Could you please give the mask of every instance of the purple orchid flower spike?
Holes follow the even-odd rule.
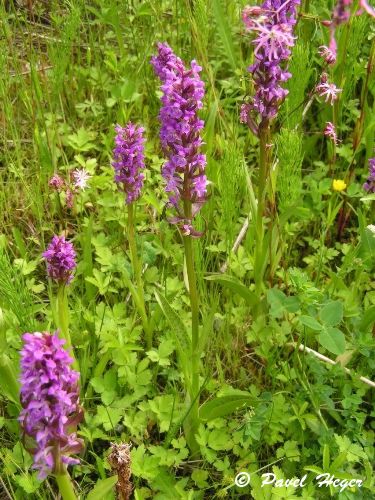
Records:
[[[207,186],[208,182],[205,174],[206,158],[201,152],[202,143],[201,132],[205,123],[198,117],[198,112],[203,106],[204,84],[199,75],[201,68],[193,59],[190,68],[186,69],[181,59],[175,55],[167,43],[158,43],[158,55],[153,57],[151,62],[157,75],[162,83],[161,90],[163,91],[162,106],[159,116],[161,124],[160,140],[164,154],[168,157],[168,161],[163,165],[162,174],[166,182],[166,190],[169,195],[169,205],[176,210],[177,216],[169,219],[170,223],[178,224],[183,234],[198,237],[203,234],[193,229],[192,220],[207,199]],[[193,211],[188,216],[185,209],[185,202],[190,203]]]
[[[79,389],[78,385],[79,373],[73,370],[70,366],[73,360],[63,346],[65,340],[59,339],[57,333],[51,334],[47,332],[36,332],[23,334],[24,345],[21,354],[21,391],[20,395],[22,408],[19,419],[24,434],[34,440],[35,446],[31,451],[34,459],[33,468],[39,471],[39,478],[44,479],[49,474],[60,473],[64,465],[78,464],[79,460],[69,455],[81,452],[83,446],[83,441],[77,437],[75,429],[77,425],[83,417],[83,412],[79,404]]]
[[[115,147],[113,152],[114,156],[113,166],[115,171],[115,181],[123,190],[126,194],[126,203],[130,204],[136,201],[140,196],[144,180],[144,175],[140,172],[145,168],[144,157],[144,145],[145,141],[144,134],[144,128],[135,125],[130,122],[124,128],[117,124],[116,128]]]
[[[291,54],[291,49],[295,43],[294,28],[296,21],[296,9],[301,0],[266,0],[261,6],[245,7],[242,16],[246,30],[257,35],[253,42],[255,49],[254,53],[256,62],[247,69],[253,75],[255,90],[255,94],[251,101],[243,104],[241,108],[240,121],[247,124],[252,131],[257,135],[259,122],[269,121],[276,116],[280,105],[288,94],[288,90],[281,86],[292,76],[287,70],[287,63]]]
[[[52,240],[46,251],[42,254],[47,263],[47,273],[50,278],[60,283],[68,284],[72,281],[74,269],[76,268],[76,254],[72,242],[66,241],[64,236],[59,236],[55,235]]]

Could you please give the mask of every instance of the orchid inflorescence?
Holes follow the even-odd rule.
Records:
[[[79,403],[79,373],[71,368],[72,358],[63,347],[65,340],[59,338],[57,333],[51,334],[47,332],[37,333],[25,333],[23,337],[24,345],[21,351],[21,399],[22,409],[19,418],[24,434],[34,441],[34,446],[32,450],[34,461],[33,468],[39,471],[39,478],[43,479],[50,473],[61,473],[64,465],[77,464],[79,460],[69,455],[81,452],[84,442],[76,436],[75,428],[83,416]]]
[[[247,7],[243,10],[242,18],[247,31],[255,33],[256,37],[253,41],[255,48],[254,54],[256,62],[247,69],[253,75],[255,90],[255,95],[250,101],[242,105],[240,118],[241,122],[246,123],[254,133],[258,136],[259,121],[268,121],[275,117],[280,105],[288,94],[288,90],[282,86],[291,76],[287,69],[287,64],[291,54],[291,49],[295,43],[294,27],[296,23],[296,7],[300,4],[300,0],[266,0],[261,6]]]
[[[47,275],[53,280],[59,283],[69,284],[73,277],[73,273],[76,267],[76,253],[74,249],[73,244],[65,239],[65,236],[60,236],[54,235],[50,244],[47,249],[43,254],[43,257],[47,264]]]
[[[200,135],[205,123],[198,117],[198,111],[203,107],[204,84],[199,75],[201,68],[195,61],[191,61],[191,66],[187,69],[181,59],[177,57],[167,43],[158,43],[158,56],[152,57],[151,61],[155,72],[162,82],[161,89],[163,91],[162,104],[159,117],[161,123],[160,138],[162,149],[168,159],[162,167],[162,175],[166,183],[166,191],[169,197],[169,204],[176,212],[176,216],[168,218],[170,222],[178,225],[184,235],[196,237],[202,234],[193,228],[192,220],[206,200],[208,182],[205,174],[206,158],[201,149],[203,141]],[[126,203],[132,203],[139,198],[145,176],[140,172],[144,167],[144,128],[129,123],[123,128],[118,125],[116,131],[113,166],[115,170],[115,181],[122,186],[127,195]],[[191,213],[186,214],[185,202],[191,203]]]
[[[201,68],[193,59],[189,68],[185,68],[184,64],[180,58],[175,55],[167,43],[159,43],[158,48],[158,55],[153,57],[151,62],[157,75],[162,83],[161,90],[163,91],[162,104],[159,117],[161,123],[160,138],[163,151],[168,159],[162,169],[162,174],[166,182],[166,190],[169,195],[169,203],[176,211],[176,216],[168,220],[173,223],[178,224],[184,235],[199,236],[202,235],[192,227],[192,220],[206,200],[208,182],[205,173],[206,157],[200,150],[203,143],[201,132],[205,123],[198,117],[198,111],[203,107],[204,84],[199,75]],[[184,205],[188,201],[192,206],[192,214],[187,214]]]
[[[144,145],[145,141],[144,134],[144,128],[129,122],[124,128],[119,125],[115,126],[116,135],[115,139],[114,158],[112,165],[115,171],[115,181],[126,194],[126,203],[129,204],[137,200],[140,196],[144,180],[144,175],[142,172],[145,166],[144,161]]]

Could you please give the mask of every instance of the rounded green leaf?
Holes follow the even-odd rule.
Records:
[[[343,304],[339,301],[331,301],[326,304],[320,311],[320,318],[323,323],[328,326],[336,326],[342,321],[343,317]]]
[[[302,324],[308,327],[313,330],[317,331],[321,331],[322,329],[322,325],[314,318],[310,316],[305,315],[301,315],[300,320]]]
[[[326,349],[330,352],[336,355],[344,354],[346,347],[345,336],[339,329],[332,327],[328,327],[323,330],[321,334],[319,334],[318,338],[320,345]]]

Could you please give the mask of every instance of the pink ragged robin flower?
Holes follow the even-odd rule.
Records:
[[[328,65],[333,65],[336,63],[337,55],[336,51],[329,47],[325,46],[320,46],[319,49],[319,54],[325,61]]]
[[[339,141],[337,135],[336,129],[333,123],[329,122],[327,122],[324,131],[324,135],[329,138],[333,141],[336,146]]]
[[[325,102],[330,102],[331,106],[338,98],[338,94],[343,90],[338,88],[335,84],[328,81],[328,76],[326,73],[322,73],[320,81],[316,88],[317,94],[321,97],[325,97]]]

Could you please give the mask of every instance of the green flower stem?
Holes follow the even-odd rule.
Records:
[[[322,414],[320,409],[320,405],[316,402],[314,393],[311,388],[309,381],[305,373],[305,369],[301,361],[300,355],[297,352],[297,359],[301,370],[299,380],[306,393],[309,397],[316,413],[318,417],[322,423],[327,432],[329,428]]]
[[[58,328],[59,326],[61,336],[66,340],[68,348],[72,346],[69,331],[69,313],[67,297],[65,284],[61,283],[58,288],[57,299],[58,321]]]
[[[335,194],[333,200],[333,209],[332,206],[332,200],[329,201],[327,215],[323,231],[322,231],[320,243],[320,249],[318,265],[315,283],[318,287],[320,283],[320,278],[324,262],[323,263],[326,252],[325,244],[327,237],[328,233],[335,221],[337,214],[345,201],[345,198],[339,198],[337,194]]]
[[[198,294],[196,284],[196,278],[194,264],[194,258],[192,240],[191,236],[184,236],[184,244],[186,261],[186,265],[188,278],[190,299],[192,319],[192,391],[195,397],[199,389],[199,311]]]
[[[259,132],[260,147],[259,168],[258,197],[256,224],[255,251],[254,264],[254,278],[257,297],[260,298],[263,288],[263,281],[265,269],[264,259],[265,261],[264,236],[265,229],[263,220],[266,204],[266,194],[267,180],[269,176],[270,164],[270,129],[268,121],[260,123]]]
[[[136,280],[137,285],[139,289],[139,294],[143,293],[142,278],[141,273],[142,273],[140,260],[138,256],[135,235],[135,213],[134,206],[132,203],[128,205],[128,238],[134,275]]]
[[[74,360],[73,366],[77,371],[79,368],[77,362],[75,358],[69,331],[69,311],[67,294],[66,287],[65,283],[60,283],[58,288],[57,297],[57,311],[58,327],[60,332],[60,336],[66,340],[66,346],[71,352],[71,354]]]
[[[193,240],[191,236],[184,236],[183,238],[185,251],[186,267],[188,279],[192,321],[191,354],[191,391],[190,395],[191,409],[189,415],[189,429],[191,434],[189,439],[190,443],[190,447],[193,454],[198,452],[199,448],[196,442],[195,437],[199,424],[199,384],[200,362],[199,335],[199,303],[194,262],[194,257]],[[189,220],[191,217],[191,202],[185,201],[185,215]]]
[[[59,491],[63,499],[64,500],[77,500],[77,497],[75,493],[71,478],[70,477],[67,471],[63,473],[59,474],[55,474],[55,478],[59,489]]]
[[[130,290],[139,313],[141,317],[143,327],[146,337],[146,341],[147,349],[151,349],[153,341],[153,332],[147,316],[144,297],[144,290],[142,276],[142,269],[141,262],[138,256],[135,234],[135,215],[134,206],[132,203],[128,205],[128,222],[127,226],[128,234],[127,233],[134,275],[137,288],[131,287]]]

